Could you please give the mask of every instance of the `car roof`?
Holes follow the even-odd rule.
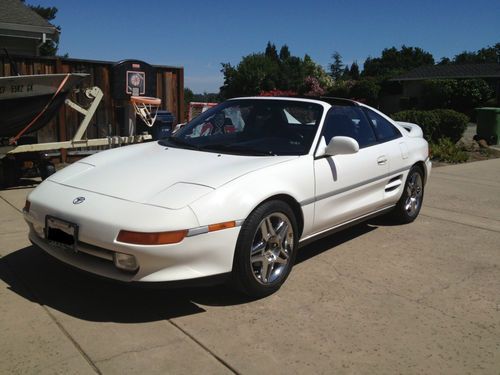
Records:
[[[350,99],[334,97],[320,96],[255,96],[251,97],[235,97],[228,100],[253,99],[271,100],[273,99],[278,100],[283,99],[281,100],[291,99],[301,101],[301,100],[308,101],[318,101],[326,103],[331,105],[350,106],[359,106],[360,103]]]

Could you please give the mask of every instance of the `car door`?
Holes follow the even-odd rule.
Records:
[[[408,147],[400,131],[387,119],[381,114],[369,108],[362,108],[371,124],[378,142],[383,149],[388,160],[389,174],[386,179],[386,184],[384,188],[383,199],[382,203],[386,205],[397,202],[404,186],[406,173],[409,169],[411,165],[408,156]]]
[[[351,154],[316,157],[314,161],[315,181],[315,207],[313,232],[320,232],[362,216],[380,208],[384,190],[385,180],[389,170],[388,159],[383,148],[378,144],[372,128],[360,107],[356,106],[333,106],[327,114],[321,135],[319,148],[323,147],[335,136],[347,136],[355,139],[361,147],[357,153]],[[317,155],[322,153],[318,149]]]

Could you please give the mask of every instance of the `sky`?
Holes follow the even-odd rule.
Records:
[[[67,54],[71,57],[94,60],[117,61],[128,58],[141,60],[154,65],[183,66],[185,73],[185,85],[196,93],[218,92],[223,82],[220,63],[227,62],[237,66],[242,57],[252,53],[263,52],[269,40],[279,48],[284,44],[288,45],[292,55],[299,56],[310,55],[315,62],[327,68],[333,52],[338,51],[347,65],[356,60],[361,66],[367,57],[379,57],[384,48],[407,46],[419,47],[433,54],[436,61],[444,57],[452,57],[465,50],[472,51],[500,42],[500,0],[373,0],[333,0],[283,1],[261,0],[243,1],[231,0],[204,1],[192,0],[123,0],[119,1],[101,0],[25,0],[29,5],[56,6],[59,11],[52,23],[62,28],[58,54]]]

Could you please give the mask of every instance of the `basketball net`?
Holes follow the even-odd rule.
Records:
[[[157,112],[161,104],[161,99],[151,97],[131,96],[130,99],[133,105],[135,112],[147,126],[152,127],[155,121],[157,116]]]

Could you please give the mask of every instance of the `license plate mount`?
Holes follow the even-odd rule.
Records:
[[[77,252],[78,225],[74,223],[48,215],[47,214],[45,221],[45,237],[49,244],[55,247],[60,248],[64,250],[70,251]]]

